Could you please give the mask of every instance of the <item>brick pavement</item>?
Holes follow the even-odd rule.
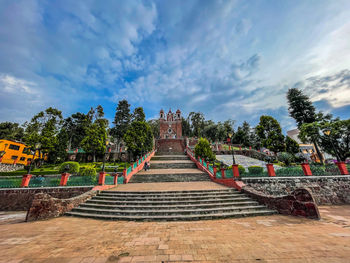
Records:
[[[58,218],[46,221],[26,223],[17,223],[0,225],[0,249],[1,253],[0,262],[77,262],[81,263],[118,262],[249,262],[350,262],[350,205],[334,207],[320,207],[324,219],[318,221],[277,215],[273,216],[221,220],[190,222],[115,222],[65,217]]]

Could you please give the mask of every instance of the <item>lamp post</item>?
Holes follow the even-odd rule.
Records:
[[[106,145],[106,150],[104,154],[103,163],[102,171],[104,174],[105,170],[105,167],[106,155],[111,152],[111,146],[109,142],[107,140]]]
[[[228,134],[231,141],[232,155],[233,165],[235,165],[236,164],[234,155],[234,151],[232,141],[233,134],[231,133]]]
[[[41,145],[40,143],[36,143],[34,149],[33,157],[31,162],[29,163],[27,172],[29,172],[26,174],[30,174],[32,168],[32,164],[33,162],[35,166],[35,158],[36,152],[40,149]]]
[[[340,162],[340,158],[337,151],[335,147],[332,139],[330,138],[331,130],[330,128],[326,128],[322,130],[323,134],[328,137],[330,141],[335,154],[338,162],[339,160]]]

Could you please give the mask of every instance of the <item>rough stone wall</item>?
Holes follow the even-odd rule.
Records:
[[[156,141],[156,148],[158,152],[167,153],[183,153],[185,149],[185,143],[184,139],[159,139],[157,140]]]
[[[346,176],[331,177],[313,176],[309,176],[311,177],[288,179],[284,178],[264,179],[241,179],[245,184],[253,188],[258,191],[262,192],[269,195],[276,196],[286,195],[289,194],[298,188],[308,188],[312,193],[316,203],[319,205],[323,205],[350,204],[350,177]]]
[[[0,189],[0,211],[21,211],[28,210],[30,207],[34,198],[35,194],[42,193],[50,194],[52,196],[56,198],[69,198],[77,196],[82,194],[92,189],[91,185],[90,187],[61,187],[39,188],[21,188],[15,189],[17,188],[7,189]]]
[[[76,207],[87,200],[96,195],[97,191],[92,190],[83,194],[67,199],[61,199],[55,198],[50,195],[45,193],[41,193],[35,194],[32,204],[28,212],[26,217],[26,221],[31,221],[42,220],[56,217],[60,216]]]

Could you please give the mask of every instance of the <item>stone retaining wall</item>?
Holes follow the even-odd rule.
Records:
[[[4,189],[0,189],[0,211],[22,211],[27,210],[30,208],[35,195],[39,193],[45,193],[51,195],[52,197],[64,199],[71,198],[80,195],[89,191],[93,188],[92,186],[76,187],[68,187],[64,187],[36,188],[18,188]]]
[[[242,181],[247,185],[258,191],[268,195],[279,196],[291,194],[293,191],[299,188],[308,188],[312,193],[316,203],[319,205],[329,205],[350,204],[350,176],[309,176],[311,177],[285,178],[268,178],[252,179],[243,178]]]
[[[87,200],[96,195],[98,191],[92,190],[85,193],[68,199],[63,199],[55,198],[48,194],[44,193],[39,193],[35,194],[32,204],[27,214],[26,219],[27,222],[31,221],[42,220],[56,217],[60,216],[76,207]]]

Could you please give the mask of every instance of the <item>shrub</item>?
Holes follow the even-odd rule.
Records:
[[[92,167],[85,167],[85,169],[81,170],[80,173],[81,176],[96,176],[96,169]]]
[[[248,167],[248,170],[250,174],[259,174],[263,173],[263,167],[257,166],[252,166]]]
[[[245,166],[244,168],[242,165],[240,165],[238,166],[239,172],[239,174],[242,175],[246,172]]]
[[[304,174],[301,166],[297,166],[293,167],[286,167],[278,169],[276,169],[275,174],[276,172],[276,176],[303,176]]]
[[[213,161],[217,158],[216,157],[211,148],[210,144],[207,139],[201,137],[196,145],[194,150],[196,158],[200,157],[205,159],[206,160]]]
[[[79,163],[77,162],[65,162],[61,164],[59,170],[60,173],[67,172],[73,174],[79,173],[80,167]],[[66,168],[68,165],[69,169],[67,170]]]
[[[278,155],[278,160],[282,162],[287,166],[290,165],[290,164],[293,160],[294,159],[292,154],[285,152],[283,152]]]

